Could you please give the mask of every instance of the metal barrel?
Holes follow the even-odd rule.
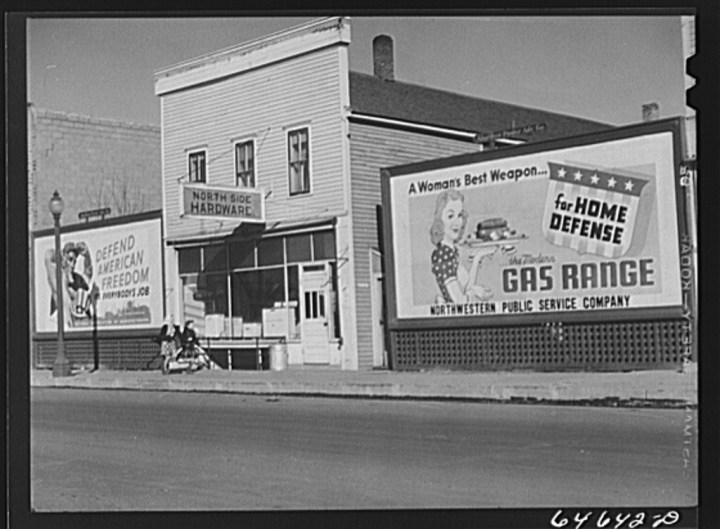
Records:
[[[270,369],[273,371],[281,371],[287,369],[288,361],[287,343],[278,343],[276,344],[271,344],[269,348],[269,353]]]

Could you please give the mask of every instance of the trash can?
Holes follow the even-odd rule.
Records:
[[[288,356],[287,345],[284,341],[276,344],[271,344],[269,348],[269,353],[270,369],[273,371],[281,371],[287,369],[288,361]]]

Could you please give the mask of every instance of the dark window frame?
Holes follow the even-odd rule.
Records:
[[[310,128],[306,126],[287,131],[288,174],[289,195],[293,196],[311,193],[310,152]]]
[[[188,181],[192,183],[207,183],[207,149],[199,149],[188,152]]]
[[[228,245],[228,252],[229,270],[244,270],[257,268],[257,248],[256,241],[252,240],[242,240],[238,241],[231,241]],[[239,251],[244,246],[244,252]]]
[[[297,233],[284,236],[286,248],[286,260],[288,264],[293,263],[300,263],[312,261],[313,252],[312,235],[311,233]]]
[[[208,273],[227,272],[227,244],[223,243],[217,244],[202,245],[202,268],[204,272]]]
[[[202,247],[196,247],[178,248],[177,263],[178,261],[178,271],[180,275],[193,274],[199,274],[202,270]]]
[[[235,142],[235,174],[237,187],[248,188],[256,188],[255,167],[255,141],[251,140]],[[247,154],[249,151],[249,157]]]
[[[312,253],[314,261],[332,260],[336,260],[336,236],[334,230],[324,230],[320,231],[312,232]]]
[[[269,237],[258,240],[256,246],[256,261],[258,267],[265,267],[282,265],[286,263],[285,252],[285,244],[284,237]]]

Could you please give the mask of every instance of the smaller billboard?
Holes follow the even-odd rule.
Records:
[[[59,261],[62,267],[64,322],[67,332],[93,329],[93,309],[98,330],[142,329],[160,327],[163,317],[163,301],[161,220],[157,218],[108,226],[77,230],[61,234],[60,258],[56,257],[54,235],[41,236],[34,239],[35,326],[37,332],[57,332],[57,290],[56,267]]]
[[[262,191],[257,189],[241,188],[213,187],[202,185],[184,185],[182,195],[183,202],[182,216],[192,217],[229,219],[247,222],[264,222],[264,195]]]

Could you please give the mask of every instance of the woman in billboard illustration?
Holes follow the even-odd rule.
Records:
[[[97,288],[92,281],[93,271],[91,258],[89,249],[83,241],[77,244],[67,243],[61,251],[61,259],[64,300],[63,306],[64,312],[64,318],[68,325],[72,327],[75,317],[85,317],[88,308],[92,282],[93,289]],[[45,264],[48,281],[51,291],[50,315],[52,316],[57,310],[57,302],[56,267],[57,261],[54,249],[48,249],[45,254]]]
[[[481,260],[495,252],[497,247],[479,248],[470,254],[471,265],[469,271],[460,263],[460,255],[458,244],[464,232],[468,218],[467,212],[464,208],[464,195],[453,188],[442,193],[437,199],[434,219],[430,231],[431,239],[434,249],[431,256],[432,268],[441,294],[436,301],[443,303],[460,303],[468,301],[489,299],[492,295],[492,291],[481,285],[475,285],[475,280]]]

